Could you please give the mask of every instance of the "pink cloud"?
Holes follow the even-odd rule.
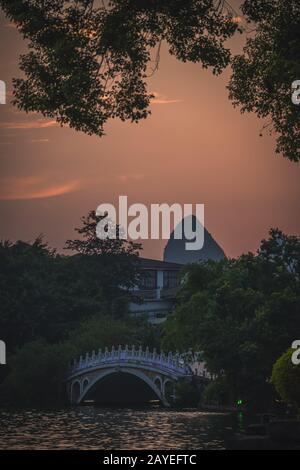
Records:
[[[242,18],[239,16],[236,16],[232,17],[231,21],[234,23],[240,23],[242,22]]]
[[[54,120],[37,120],[35,121],[11,122],[8,122],[0,123],[0,129],[25,129],[23,130],[30,129],[35,129],[52,127],[57,125],[57,122]]]
[[[0,200],[23,200],[45,198],[59,196],[73,192],[79,189],[81,185],[80,185],[79,181],[75,180],[60,184],[53,185],[45,184],[44,180],[40,178],[30,177],[13,177],[9,178],[0,178]]]
[[[170,99],[163,95],[157,92],[152,92],[152,93],[154,96],[155,97],[151,100],[151,104],[158,105],[170,104],[179,103],[183,101],[184,100],[176,99]]]
[[[6,28],[13,28],[13,29],[17,28],[17,24],[13,22],[8,22],[10,23],[7,23],[3,26]]]
[[[137,181],[143,180],[144,176],[143,174],[124,174],[122,175],[118,175],[117,178],[120,182]]]

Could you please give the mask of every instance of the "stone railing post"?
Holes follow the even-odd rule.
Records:
[[[155,347],[153,350],[152,357],[152,358],[155,363],[157,355],[157,351]]]
[[[87,364],[89,360],[89,354],[87,351],[85,358],[85,363]]]
[[[100,348],[99,347],[97,359],[99,363],[100,362],[102,358],[102,349]]]
[[[162,363],[163,362],[164,354],[162,349],[161,351],[159,359],[159,362]]]

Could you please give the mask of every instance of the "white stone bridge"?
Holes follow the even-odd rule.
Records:
[[[92,402],[99,403],[128,403],[136,404],[159,400],[163,405],[168,406],[175,400],[175,383],[182,378],[188,378],[192,376],[191,369],[184,362],[178,353],[174,354],[170,353],[166,355],[162,352],[158,354],[155,349],[151,353],[147,347],[146,350],[138,349],[119,346],[116,350],[113,346],[110,352],[107,347],[103,353],[101,349],[97,353],[87,354],[74,363],[68,372],[66,379],[68,396],[71,404],[79,404]]]

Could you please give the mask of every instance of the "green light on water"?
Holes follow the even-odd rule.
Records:
[[[238,401],[237,399],[237,405],[239,406],[243,405],[243,400],[239,399]]]

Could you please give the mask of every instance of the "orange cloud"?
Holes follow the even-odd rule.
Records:
[[[151,93],[155,96],[154,97],[151,101],[151,104],[161,105],[168,104],[179,103],[183,101],[184,100],[176,99],[169,99],[164,95],[161,94],[157,92],[153,92]]]
[[[36,139],[24,140],[24,142],[31,143],[41,143],[41,144],[45,143],[49,143],[50,141],[51,140],[46,138],[42,138],[40,139]],[[8,141],[0,141],[0,145],[10,145],[15,144],[18,142]],[[14,137],[16,136],[11,136]]]
[[[0,178],[0,200],[25,200],[32,199],[47,198],[64,195],[78,190],[80,187],[79,181],[76,180],[65,183],[52,186],[45,186],[45,182],[40,178],[29,177],[21,178],[12,177],[14,178]]]
[[[0,128],[3,129],[35,129],[52,127],[58,124],[55,120],[37,120],[35,121],[11,122],[5,122],[0,124]]]
[[[127,182],[131,180],[136,181],[142,180],[144,177],[144,175],[142,174],[125,174],[123,175],[118,175],[117,178],[120,182]]]
[[[13,22],[8,22],[10,23],[7,23],[3,26],[6,28],[13,28],[13,29],[17,28],[17,24]]]
[[[232,17],[231,21],[234,23],[240,23],[242,22],[242,18],[239,16],[236,16]]]

